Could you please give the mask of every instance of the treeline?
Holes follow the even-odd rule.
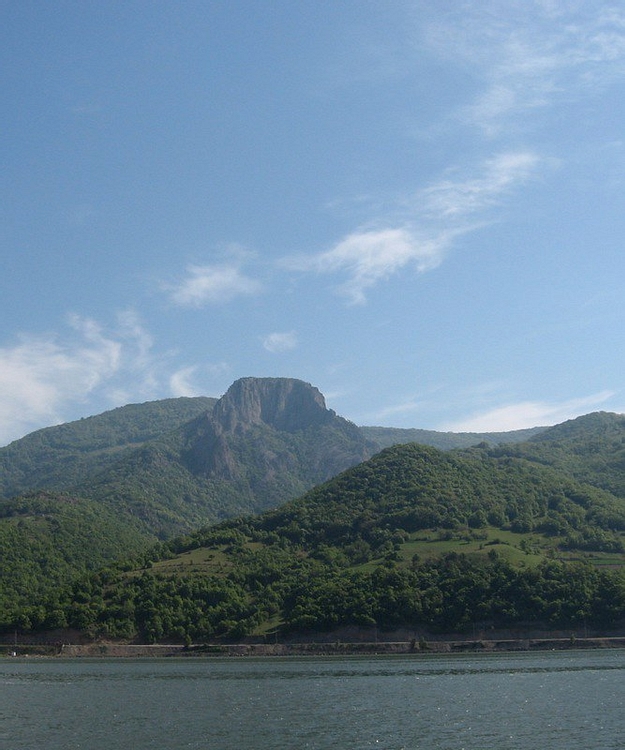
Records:
[[[320,559],[303,559],[276,548],[259,554],[241,550],[238,564],[225,576],[190,573],[183,577],[157,574],[147,568],[139,576],[101,571],[49,599],[13,612],[5,609],[1,629],[27,631],[65,627],[76,628],[93,636],[156,641],[203,642],[221,638],[237,640],[252,634],[264,633],[269,637],[304,631],[327,631],[347,624],[390,630],[402,627],[433,632],[469,632],[476,627],[512,627],[537,623],[546,628],[573,628],[583,626],[602,629],[618,626],[625,615],[625,581],[621,575],[578,563],[546,562],[534,568],[515,568],[493,554],[479,562],[454,553],[436,561],[404,567],[390,560],[370,570],[354,571]]]

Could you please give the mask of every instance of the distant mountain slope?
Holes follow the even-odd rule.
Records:
[[[210,413],[206,412],[159,439],[145,445],[78,485],[78,489],[92,497],[128,507],[159,535],[169,535],[224,518],[261,511],[292,499],[319,483],[372,455],[377,447],[367,442],[356,426],[326,408],[324,398],[317,389],[299,380],[280,378],[246,378],[235,382]]]
[[[573,419],[547,429],[526,442],[515,445],[502,445],[488,451],[489,455],[518,457],[555,468],[579,480],[602,488],[625,500],[625,415],[603,412],[597,412]]]
[[[8,498],[22,493],[40,489],[67,489],[84,482],[85,478],[118,460],[125,453],[144,443],[154,440],[200,414],[211,410],[217,399],[203,397],[169,399],[141,404],[132,404],[81,420],[39,430],[0,449],[0,497]]]
[[[446,432],[418,429],[407,429],[370,426],[361,426],[361,430],[366,437],[376,443],[381,449],[394,445],[412,443],[412,442],[432,446],[442,450],[447,450],[469,447],[484,442],[489,444],[514,443],[525,441],[541,433],[548,428],[540,427],[504,432],[476,433],[460,433]]]

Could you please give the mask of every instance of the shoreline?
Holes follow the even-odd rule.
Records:
[[[612,649],[625,648],[625,637],[601,637],[579,638],[572,636],[567,638],[489,639],[375,642],[343,642],[285,643],[265,644],[251,643],[229,644],[195,644],[188,646],[177,644],[125,644],[110,642],[97,642],[85,644],[18,644],[3,646],[0,652],[4,657],[103,658],[157,658],[170,657],[193,658],[228,657],[248,658],[253,657],[415,655],[466,653],[476,654],[547,651]]]

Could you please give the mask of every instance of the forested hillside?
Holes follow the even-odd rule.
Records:
[[[507,627],[540,623],[541,627],[567,628],[582,625],[600,630],[619,626],[625,614],[625,581],[622,574],[625,509],[621,501],[609,493],[524,459],[444,452],[426,446],[407,445],[390,448],[280,508],[257,517],[226,522],[154,549],[149,562],[129,570],[103,572],[85,579],[53,604],[71,626],[80,627],[92,634],[152,641],[166,638],[192,641],[255,636],[287,637],[294,632],[331,629],[347,625],[389,629],[401,627],[425,631],[460,631],[475,627]],[[36,613],[21,614],[36,627]]]
[[[90,635],[144,640],[285,637],[293,632],[351,626],[444,630],[538,622],[547,627],[591,626],[600,629],[619,627],[625,614],[623,579],[625,528],[625,416],[596,413],[563,424],[509,435],[510,441],[496,443],[494,434],[465,449],[445,450],[400,440],[411,430],[387,434],[402,444],[378,452],[371,428],[359,428],[328,410],[321,392],[300,380],[243,378],[220,399],[179,399],[131,406],[33,434],[0,450],[1,483],[5,493],[20,493],[0,501],[0,630],[30,632],[68,626]],[[413,431],[449,447],[449,434]]]
[[[55,596],[89,571],[97,570],[115,560],[126,559],[144,552],[153,543],[128,516],[122,517],[93,501],[57,493],[40,492],[0,503],[0,606],[3,622],[9,613],[22,613],[15,618],[14,627],[30,628],[31,621],[25,612],[38,611],[35,621],[42,616],[44,600],[48,625],[54,628],[54,606],[50,605]]]
[[[502,445],[490,451],[492,456],[505,456],[522,457],[528,460],[553,467],[583,481],[603,488],[625,499],[625,415],[600,412],[586,415],[550,428],[518,445]]]
[[[170,399],[140,404],[132,404],[92,417],[36,431],[0,449],[0,497],[9,498],[19,494],[36,490],[67,490],[84,483],[87,478],[105,469],[145,443],[159,438],[202,413],[211,411],[217,399],[203,397]]]

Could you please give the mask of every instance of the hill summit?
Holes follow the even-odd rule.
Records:
[[[250,378],[236,380],[222,398],[217,401],[213,410],[198,417],[185,427],[182,460],[188,471],[220,480],[244,482],[237,489],[244,494],[250,491],[261,501],[254,509],[266,508],[293,497],[320,482],[327,480],[341,471],[371,456],[377,447],[365,438],[358,427],[326,407],[325,399],[318,389],[301,380],[285,378]]]
[[[327,409],[324,397],[318,389],[300,380],[287,378],[257,378],[249,377],[240,379],[234,382],[223,397],[218,401],[212,414],[212,420],[215,426],[224,431],[241,433],[254,425],[263,424],[275,429],[291,433],[311,427],[329,423],[337,415],[332,411]]]

